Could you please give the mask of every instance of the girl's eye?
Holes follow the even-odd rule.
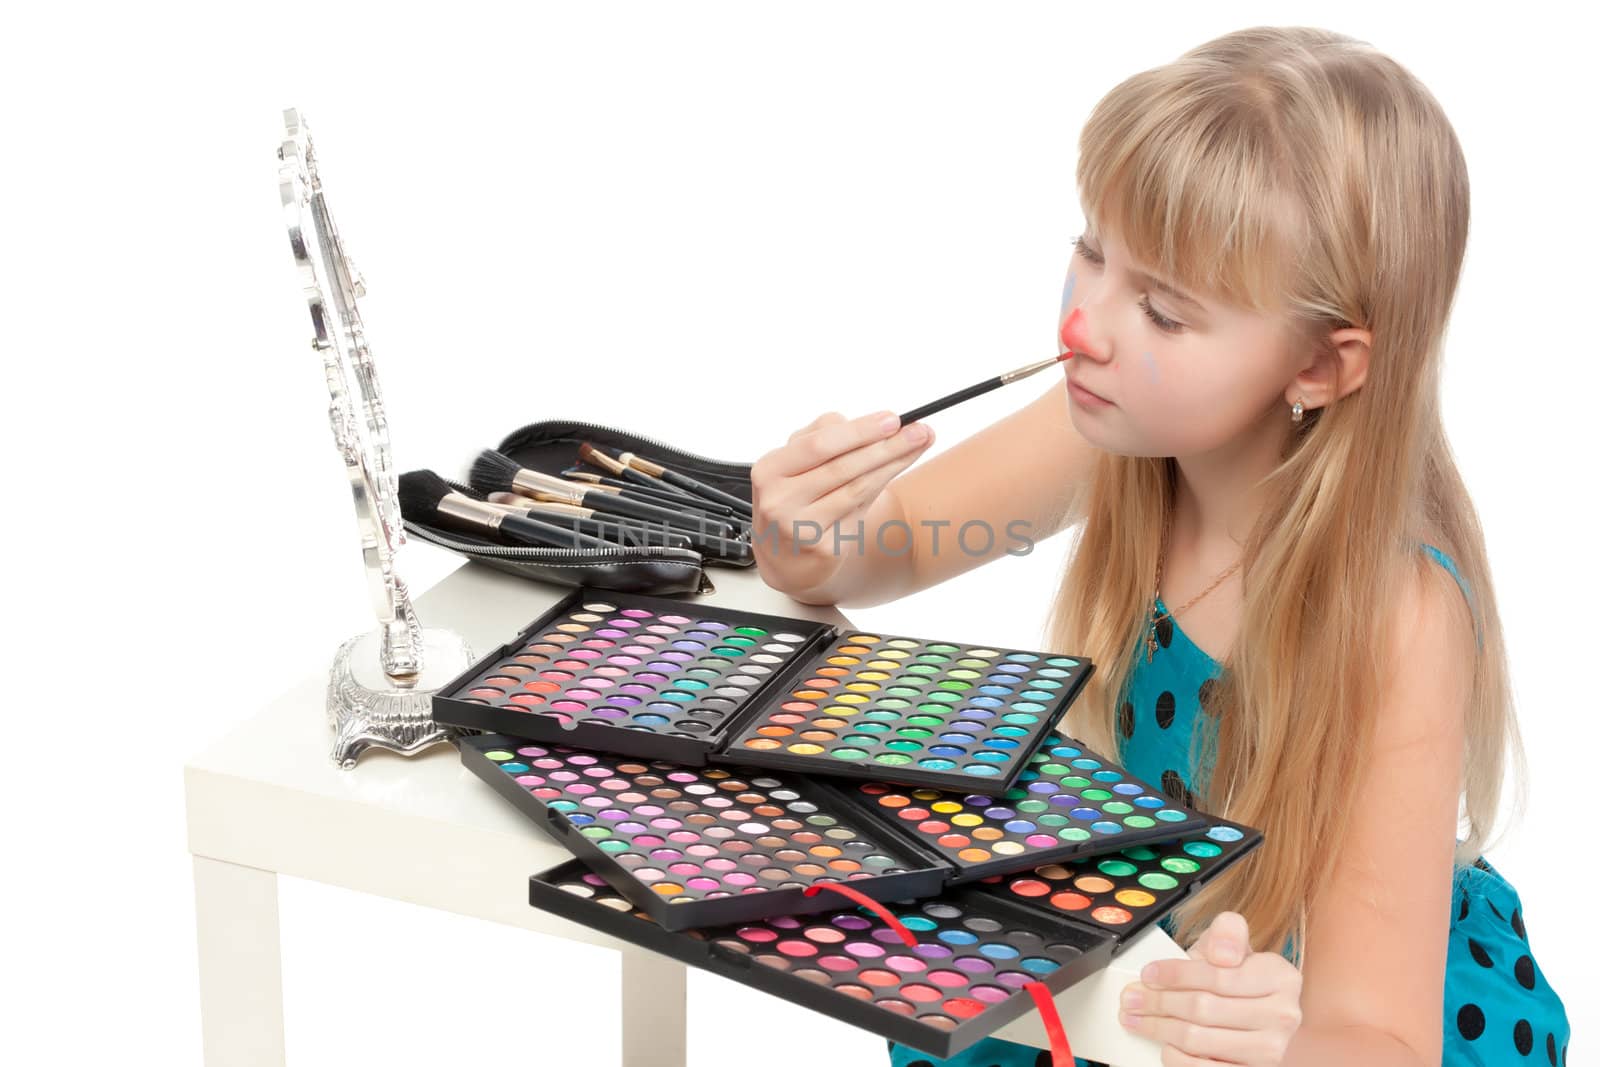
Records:
[[[1146,315],[1157,327],[1165,332],[1173,333],[1182,332],[1183,324],[1165,317],[1155,310],[1150,303],[1147,295],[1140,298],[1139,305]],[[1073,242],[1077,252],[1094,265],[1103,265],[1103,258],[1089,247],[1080,235]]]
[[[1154,309],[1147,296],[1141,298],[1139,302],[1147,317],[1160,329],[1167,332],[1178,332],[1183,328],[1182,324],[1166,318]]]

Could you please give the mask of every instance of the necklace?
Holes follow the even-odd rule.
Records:
[[[1162,542],[1156,573],[1155,590],[1155,598],[1152,602],[1149,626],[1144,640],[1147,663],[1151,662],[1158,646],[1157,625],[1162,617],[1175,619],[1177,614],[1185,610],[1217,587],[1221,582],[1238,569],[1242,562],[1242,558],[1216,577],[1209,586],[1176,610],[1157,614],[1154,600],[1159,600],[1159,593],[1165,556],[1172,518],[1172,513],[1169,509],[1164,527]]]

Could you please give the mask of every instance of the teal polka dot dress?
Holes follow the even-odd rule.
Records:
[[[1481,857],[1473,865],[1455,867],[1443,1015],[1443,1067],[1547,1063],[1552,1067],[1564,1067],[1570,1030],[1563,1003],[1544,978],[1533,955],[1518,895],[1512,884]],[[1147,663],[1140,645],[1118,714],[1118,761],[1137,777],[1159,785],[1175,800],[1192,805],[1195,758],[1192,750],[1198,732],[1214,728],[1209,697],[1223,667],[1195,645],[1169,617],[1157,623],[1158,648]],[[1051,1067],[1049,1051],[988,1037],[949,1059],[939,1061],[908,1047],[890,1044],[891,1067]],[[1422,549],[1454,577],[1471,604],[1471,592],[1450,557],[1428,544]],[[1080,1058],[1077,1067],[1098,1067]],[[1170,916],[1160,924],[1172,933]],[[1158,599],[1157,613],[1167,609]]]

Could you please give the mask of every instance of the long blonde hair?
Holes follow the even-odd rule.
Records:
[[[1186,287],[1262,313],[1283,314],[1304,345],[1326,344],[1329,331],[1358,324],[1373,334],[1365,386],[1303,419],[1263,487],[1266,505],[1244,548],[1242,615],[1224,670],[1206,701],[1217,727],[1192,784],[1198,806],[1264,830],[1264,848],[1178,911],[1178,940],[1187,944],[1220,910],[1239,910],[1250,922],[1255,949],[1278,951],[1290,937],[1298,958],[1314,897],[1337,864],[1375,716],[1388,591],[1429,563],[1418,548],[1425,540],[1452,556],[1472,591],[1480,641],[1466,726],[1463,864],[1480,856],[1496,817],[1506,754],[1523,765],[1483,535],[1439,418],[1442,342],[1467,239],[1469,190],[1461,147],[1437,101],[1409,72],[1362,41],[1311,27],[1258,27],[1228,34],[1118,84],[1096,105],[1081,135],[1077,180],[1085,213],[1114,229],[1133,256]],[[1102,454],[1087,489],[1071,505],[1082,525],[1047,624],[1047,647],[1090,654],[1099,666],[1066,728],[1103,752],[1113,752],[1115,716],[1150,607],[1163,523],[1173,504],[1173,459]]]

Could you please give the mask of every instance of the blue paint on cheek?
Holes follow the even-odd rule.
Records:
[[[1062,296],[1060,309],[1061,315],[1065,315],[1070,305],[1071,298],[1075,287],[1075,271],[1070,271],[1066,279]]]
[[[1158,366],[1152,354],[1148,351],[1142,353],[1143,364],[1149,377],[1153,380],[1159,381],[1159,371]]]

